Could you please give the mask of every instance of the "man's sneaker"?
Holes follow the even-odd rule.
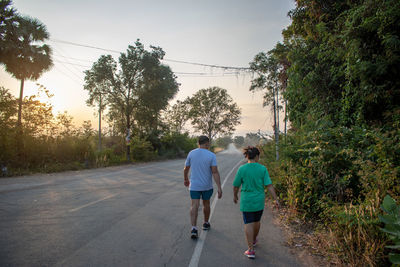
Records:
[[[210,228],[210,223],[209,222],[205,222],[203,225],[203,230],[209,230]]]
[[[191,238],[193,239],[197,239],[198,235],[198,233],[197,229],[192,229],[191,232]]]
[[[244,254],[245,255],[250,259],[255,259],[255,252],[256,251],[252,250],[249,249],[245,251]]]

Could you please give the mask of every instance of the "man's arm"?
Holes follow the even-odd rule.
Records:
[[[238,202],[238,197],[239,187],[234,186],[233,189],[233,193],[234,197],[233,200],[235,204]]]
[[[217,166],[211,166],[211,169],[214,180],[218,188],[218,198],[220,199],[222,196],[222,190],[221,185],[220,176]]]
[[[187,188],[190,184],[189,177],[189,174],[190,166],[185,166],[184,171],[184,184]]]

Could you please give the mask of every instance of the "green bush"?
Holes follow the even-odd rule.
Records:
[[[188,133],[180,134],[182,133],[173,132],[165,135],[161,138],[161,149],[159,150],[159,154],[160,156],[176,158],[176,156],[181,157],[185,156],[189,151],[197,147],[197,142],[196,138],[191,138]]]
[[[327,231],[326,237],[331,245],[327,251],[332,251],[345,263],[356,266],[367,265],[387,265],[387,253],[385,246],[387,239],[379,229],[379,206],[385,195],[389,193],[396,199],[400,199],[400,170],[399,166],[400,154],[400,130],[387,131],[357,127],[333,127],[320,121],[313,132],[309,129],[300,129],[285,138],[281,137],[280,154],[280,162],[275,162],[275,142],[268,143],[262,148],[263,154],[262,158],[268,169],[278,193],[287,206],[299,217],[312,222],[319,228]]]
[[[151,143],[151,142],[136,136],[136,137],[132,138],[131,143],[131,149],[132,159],[135,161],[149,161],[155,158],[155,152],[153,151],[153,147]]]
[[[120,155],[115,154],[113,149],[111,148],[106,148],[99,151],[97,151],[93,154],[93,158],[90,159],[89,164],[93,165],[95,167],[105,167],[120,164],[126,162],[124,154]]]

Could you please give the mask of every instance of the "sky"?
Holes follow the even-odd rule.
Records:
[[[74,122],[78,127],[86,120],[91,120],[93,127],[97,127],[96,109],[85,104],[89,94],[83,89],[84,79],[84,71],[90,69],[93,63],[102,55],[111,54],[116,61],[120,54],[64,43],[66,42],[123,52],[139,38],[148,50],[150,45],[161,47],[166,52],[164,64],[169,65],[176,74],[180,87],[178,93],[171,103],[191,96],[200,89],[217,86],[227,89],[228,93],[242,110],[241,124],[236,127],[235,135],[242,135],[260,130],[264,132],[272,131],[273,115],[270,108],[262,105],[262,92],[249,92],[252,75],[248,73],[236,74],[229,70],[167,61],[174,60],[212,65],[249,68],[249,64],[257,53],[270,51],[278,41],[282,41],[281,31],[291,23],[287,13],[296,6],[293,0],[205,0],[201,1],[183,0],[155,0],[151,1],[123,0],[106,1],[102,0],[13,0],[13,5],[20,14],[36,18],[45,24],[50,35],[50,39],[47,43],[52,47],[54,64],[51,70],[45,73],[36,81],[25,81],[24,96],[37,94],[38,83],[44,86],[54,95],[50,100],[54,107],[55,114],[66,110],[74,118]],[[0,85],[10,90],[13,95],[19,97],[19,82],[13,78],[0,67]]]

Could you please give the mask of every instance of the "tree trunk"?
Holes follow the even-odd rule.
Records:
[[[22,118],[23,91],[24,85],[24,79],[21,79],[20,92],[20,96],[18,100],[18,119],[17,123],[16,140],[17,158],[18,156],[19,165],[22,166],[22,163],[26,161],[24,161],[23,150],[23,137]]]
[[[17,125],[20,129],[22,125],[22,119],[21,121],[22,115],[22,109],[23,93],[24,83],[24,79],[21,79],[20,91],[20,95],[18,103],[18,118]]]
[[[209,142],[210,149],[211,151],[212,141],[212,134],[210,130],[208,134]]]
[[[284,129],[285,140],[285,144],[286,146],[287,132],[287,100],[285,100],[285,114]]]
[[[127,161],[129,161],[131,160],[130,153],[130,143],[131,139],[130,132],[130,117],[128,114],[126,117],[127,121],[126,136],[126,157]]]
[[[99,106],[99,136],[98,149],[101,153],[102,147],[101,132],[101,114],[102,102],[102,98],[100,93]]]

